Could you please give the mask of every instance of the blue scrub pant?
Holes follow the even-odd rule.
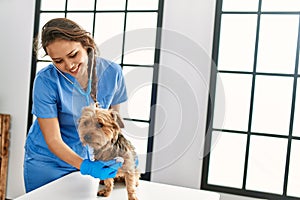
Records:
[[[24,180],[26,192],[29,192],[48,183],[66,175],[72,172],[77,171],[77,169],[69,165],[69,167],[66,163],[62,165],[62,161],[57,158],[57,160],[50,158],[41,159],[40,157],[37,159],[26,154],[25,153],[24,168]]]

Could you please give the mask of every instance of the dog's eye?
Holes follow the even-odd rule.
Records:
[[[89,121],[85,121],[83,122],[84,126],[89,126]]]
[[[103,126],[103,124],[99,122],[97,123],[96,124],[97,129],[98,128],[102,128]]]

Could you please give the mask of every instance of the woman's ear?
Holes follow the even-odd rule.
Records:
[[[120,128],[124,128],[125,127],[123,121],[121,117],[117,111],[111,110],[111,115],[116,123],[118,124]]]

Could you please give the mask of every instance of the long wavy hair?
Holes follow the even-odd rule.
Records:
[[[41,38],[41,45],[47,55],[48,55],[46,47],[57,39],[61,39],[71,41],[80,42],[83,47],[87,48],[87,54],[89,55],[88,74],[90,74],[91,66],[91,62],[94,63],[92,78],[91,98],[95,101],[93,102],[97,102],[97,85],[96,66],[95,68],[96,60],[96,56],[95,56],[98,52],[98,50],[94,40],[89,32],[88,32],[75,22],[69,19],[65,18],[54,18],[49,21],[42,27]],[[35,47],[36,55],[39,48],[38,45],[38,40],[36,37],[35,43]],[[93,57],[94,58],[93,62],[92,61]]]

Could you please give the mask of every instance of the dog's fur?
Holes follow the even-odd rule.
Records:
[[[125,160],[122,166],[118,171],[117,175],[115,179],[125,179],[125,182],[128,194],[128,200],[137,200],[136,191],[136,186],[138,186],[138,182],[140,175],[135,165],[135,160],[136,154],[134,146],[125,138],[121,132],[121,128],[125,127],[119,115],[116,111],[102,109],[95,105],[88,106],[83,109],[82,114],[79,120],[79,124],[78,129],[81,142],[85,145],[88,145],[93,148],[94,152],[94,156],[95,160],[100,160],[105,161],[113,159],[116,157],[121,157]],[[113,189],[114,179],[105,179],[104,182],[105,188],[99,191],[97,195],[106,197],[109,196]]]

